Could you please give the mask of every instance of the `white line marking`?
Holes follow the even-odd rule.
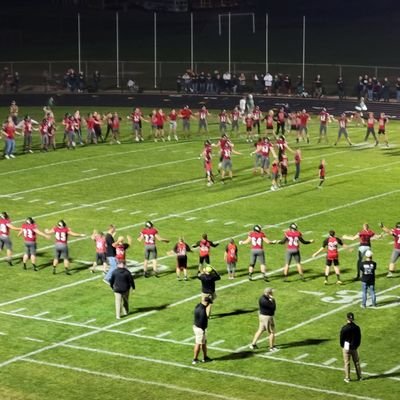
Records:
[[[128,213],[131,215],[133,215],[138,214],[142,212],[141,210],[137,210],[132,212]]]
[[[360,367],[363,369],[369,364],[366,363],[360,363]]]
[[[17,308],[19,309],[12,310],[11,313],[18,313],[22,311],[24,311],[27,309],[25,308]]]
[[[84,170],[80,172],[85,173],[96,171],[99,169],[96,168],[92,168],[94,169]]]
[[[34,317],[40,317],[46,315],[50,313],[49,311],[45,311],[34,315]]]
[[[189,337],[181,341],[183,343],[188,343],[194,341],[195,337],[196,336],[193,336]]]
[[[189,221],[190,221],[198,219],[198,217],[189,217],[184,220]]]
[[[23,173],[27,171],[29,172],[35,169],[40,169],[47,168],[54,166],[60,166],[65,164],[69,165],[73,163],[78,163],[82,161],[86,163],[88,160],[92,160],[100,158],[110,158],[110,153],[103,154],[89,157],[87,157],[70,159],[63,161],[46,164],[46,163],[32,167],[27,168],[17,169],[10,171],[1,172],[0,176],[4,175],[8,175],[18,173]],[[160,147],[155,146],[152,148],[138,149],[121,152],[117,152],[117,156],[125,155],[134,153],[151,151],[152,152],[157,151]],[[179,143],[172,144],[177,146],[186,144],[184,141]],[[345,153],[345,151],[342,152]]]
[[[71,317],[72,316],[63,317],[55,320],[44,318],[38,318],[31,316],[18,314],[14,314],[0,311],[0,314],[27,319],[32,319],[50,323],[61,324],[69,326],[73,326],[91,329],[97,332],[101,331],[113,333],[121,335],[133,336],[139,338],[158,341],[188,346],[192,346],[191,341],[192,343],[196,337],[192,336],[181,341],[177,341],[172,339],[160,338],[144,335],[136,334],[135,331],[141,331],[147,328],[139,328],[130,332],[123,331],[109,328],[99,328],[94,326],[84,325],[79,323],[60,321]],[[274,357],[268,354],[267,355],[261,354],[255,354],[256,357],[261,357],[283,362],[326,369],[342,371],[342,368],[330,366],[325,366],[317,363],[305,362],[278,357]],[[209,348],[218,351],[226,352],[230,353],[237,352],[237,350],[215,347],[217,346],[209,346]],[[363,371],[363,375],[374,376],[379,375],[375,373],[370,373]],[[400,381],[400,378],[394,377],[388,377],[388,379]],[[62,346],[75,348],[79,346],[67,345]],[[128,320],[132,320],[138,318],[132,318]],[[154,313],[150,312],[147,315]]]
[[[384,374],[391,374],[399,370],[400,370],[400,365],[398,365],[393,368],[387,371],[386,370]]]
[[[298,361],[308,357],[310,355],[307,353],[305,353],[295,358],[293,359],[297,361]]]
[[[250,223],[243,226],[246,228],[256,225],[252,223]]]
[[[8,194],[11,196],[17,196],[23,194],[31,193],[41,191],[47,191],[48,189],[52,189],[60,187],[65,187],[69,185],[73,185],[81,183],[88,182],[95,180],[107,178],[118,175],[131,173],[137,171],[151,169],[158,167],[169,165],[174,165],[194,160],[197,158],[191,158],[189,159],[181,159],[167,162],[162,164],[148,165],[127,169],[123,171],[110,172],[105,174],[92,176],[74,180],[57,183],[45,186],[36,187]]]
[[[63,316],[57,319],[57,321],[66,321],[64,320],[68,319],[72,318],[72,315],[65,315],[67,316]]]
[[[29,341],[41,343],[45,341],[43,340],[29,337],[24,337],[22,338]]]
[[[329,365],[334,364],[337,360],[336,358],[332,358],[330,359],[329,359],[321,364],[325,365]]]
[[[348,397],[365,400],[377,400],[379,399],[341,392],[308,386],[295,384],[291,382],[277,381],[258,377],[251,375],[244,375],[237,373],[206,368],[201,368],[180,363],[151,358],[125,354],[90,348],[89,347],[70,345],[66,345],[63,347],[69,347],[75,349],[87,351],[96,353],[109,355],[113,357],[118,357],[143,361],[155,364],[159,364],[169,366],[176,368],[176,367],[190,370],[195,370],[202,373],[214,375],[227,376],[260,383],[264,383],[281,386],[321,393],[338,395],[339,396]],[[37,361],[26,357],[21,359],[21,361],[25,361],[37,363],[42,363],[42,361]],[[76,367],[68,367],[72,369]]]
[[[224,223],[225,226],[232,225],[236,223],[235,221],[229,221]]]
[[[17,201],[24,199],[24,197],[15,197],[10,200]]]
[[[220,345],[221,344],[225,342],[225,340],[220,340],[210,343],[210,345],[211,347]]]
[[[119,208],[120,209],[116,209],[111,212],[115,213],[119,213],[125,211],[125,209]]]
[[[207,223],[212,223],[218,220],[214,219],[210,219],[205,221]]]
[[[158,215],[160,213],[155,212],[153,213],[148,214],[150,218],[151,217]]]
[[[207,398],[217,398],[225,400],[241,400],[235,397],[230,397],[210,392],[210,389],[206,392],[198,390],[160,382],[151,381],[114,374],[97,371],[76,367],[69,366],[64,364],[60,364],[52,363],[30,359],[25,359],[21,361],[42,365],[59,368],[101,377],[120,381],[133,382],[138,383],[142,385],[147,384],[145,385],[156,386],[180,392],[184,392]]]
[[[162,338],[171,334],[171,331],[168,331],[164,332],[155,336],[158,338]]]
[[[70,203],[66,203],[62,204],[63,208],[65,206],[69,206],[73,204],[74,203],[68,202]]]
[[[309,294],[317,296],[322,296],[326,294],[325,292],[310,291],[306,291],[300,290],[298,292],[300,293]]]
[[[41,201],[41,199],[31,199],[33,200],[29,200],[28,203],[33,203]]]
[[[99,274],[98,276],[93,277],[78,281],[65,285],[63,285],[59,287],[49,289],[42,292],[37,293],[25,296],[21,298],[0,303],[0,307],[3,306],[11,304],[30,299],[35,298],[41,296],[45,294],[52,293],[61,290],[79,285],[83,283],[89,282],[100,278]],[[24,308],[13,311],[15,312],[25,310],[25,308]]]
[[[105,206],[100,206],[102,207],[98,207],[94,210],[98,211],[109,208]]]
[[[55,204],[57,202],[55,201],[50,201],[45,203],[47,205]]]
[[[92,318],[94,319],[90,319],[82,323],[83,325],[87,325],[91,323],[96,321],[96,318]]]
[[[146,327],[140,327],[142,328],[138,328],[131,331],[131,333],[137,333],[142,331],[146,329]]]
[[[0,335],[4,336],[8,335],[6,333],[2,332],[0,332]]]

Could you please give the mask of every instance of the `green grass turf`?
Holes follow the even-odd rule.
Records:
[[[363,145],[364,128],[350,126],[349,131],[355,145],[351,148],[342,142],[337,146],[317,144],[317,117],[310,124],[311,145],[300,143],[303,156],[301,182],[292,183],[294,165],[289,165],[289,183],[277,192],[269,191],[270,181],[252,173],[251,145],[241,136],[233,137],[235,148],[243,154],[234,156],[234,181],[221,185],[217,176],[215,185],[207,188],[199,155],[204,138],[196,135],[197,127],[193,121],[191,138],[177,142],[155,143],[149,139],[139,144],[130,142],[130,124],[122,122],[122,144],[79,147],[74,151],[60,148],[55,152],[24,155],[19,152],[15,160],[1,160],[0,209],[8,211],[15,225],[19,226],[27,216],[33,216],[41,229],[52,227],[60,218],[64,218],[72,230],[89,235],[82,239],[71,238],[72,276],[66,276],[59,267],[57,276],[50,274],[54,242],[39,238],[38,272],[24,271],[19,258],[23,249],[22,240],[12,233],[15,257],[13,268],[6,264],[3,251],[0,267],[0,399],[109,399],[117,396],[122,399],[194,399],[200,396],[212,399],[346,399],[398,399],[399,364],[395,334],[398,324],[399,278],[385,278],[393,241],[387,236],[373,242],[374,257],[378,264],[378,309],[360,309],[360,282],[354,282],[357,242],[345,241],[350,247],[340,255],[343,285],[338,288],[332,275],[328,286],[323,286],[324,255],[311,259],[329,229],[335,229],[338,235],[354,235],[365,221],[378,233],[381,219],[390,227],[397,222],[395,207],[400,198],[396,177],[400,171],[398,130],[400,124],[391,121],[388,126],[390,147]],[[104,230],[110,222],[117,225],[118,234],[136,236],[147,219],[152,220],[162,236],[171,239],[171,244],[158,244],[162,278],[136,279],[137,290],[131,297],[131,314],[117,323],[112,292],[102,281],[101,273],[89,274],[86,263],[94,260],[94,246],[89,237],[93,229]],[[218,298],[214,305],[208,333],[209,353],[214,362],[192,367],[192,314],[201,289],[196,274],[197,252],[189,256],[189,282],[177,281],[174,273],[175,259],[166,255],[181,234],[190,243],[197,241],[203,232],[222,245],[212,250],[211,261],[223,277],[217,285]],[[281,278],[285,250],[283,246],[266,246],[267,266],[272,282],[247,281],[249,247],[240,246],[237,278],[228,281],[223,260],[224,248],[229,238],[244,239],[254,223],[262,224],[269,239],[279,239],[292,221],[297,222],[306,239],[315,239],[313,244],[301,248],[307,281],[301,282],[293,268],[287,284]],[[365,381],[344,384],[338,334],[350,309],[364,332],[360,352]],[[260,349],[253,352],[247,348],[258,325],[257,300],[267,284],[274,287],[278,306],[276,317],[278,353],[268,355],[266,340],[260,341]],[[321,157],[327,161],[327,178],[322,190],[316,190],[318,166]],[[134,240],[127,258],[134,264],[143,260],[143,246]],[[210,126],[210,136],[216,139],[219,130],[213,115]],[[41,109],[25,109],[20,112],[41,119]],[[332,144],[336,135],[336,123],[331,123],[328,135]],[[294,133],[288,135],[289,145],[296,148]],[[56,108],[56,117],[60,118],[68,110]],[[124,118],[130,111],[123,108],[117,110]],[[145,137],[149,135],[149,125],[144,123]],[[61,127],[57,134],[60,143],[62,135]]]

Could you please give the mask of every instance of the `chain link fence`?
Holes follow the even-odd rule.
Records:
[[[177,76],[182,74],[191,67],[187,62],[171,61],[172,62],[161,61],[156,63],[141,61],[120,61],[118,71],[116,61],[90,61],[82,60],[81,69],[85,77],[85,90],[90,91],[94,89],[93,74],[98,70],[102,76],[98,88],[103,91],[117,89],[126,92],[128,80],[132,80],[145,91],[151,90],[168,91],[175,91]],[[19,75],[19,91],[45,92],[66,90],[65,74],[71,68],[78,72],[77,61],[65,60],[63,61],[13,61],[0,63],[0,74],[2,73],[3,92],[7,89],[4,85],[5,74],[9,74],[10,80],[16,71]],[[400,67],[328,64],[305,64],[305,90],[311,92],[314,80],[317,74],[321,75],[325,93],[329,95],[336,94],[336,80],[340,75],[344,79],[347,97],[355,95],[355,88],[360,75],[374,76],[381,80],[386,77],[390,80],[392,92],[394,93],[396,80],[400,74]],[[244,73],[246,77],[246,87],[250,90],[254,90],[254,74],[260,76],[266,72],[265,63],[231,62],[232,74]],[[290,76],[294,85],[298,75],[302,74],[302,63],[269,63],[269,72],[273,75],[281,74]],[[222,74],[228,70],[227,61],[205,61],[194,63],[193,68],[195,73],[212,73],[217,70]],[[14,90],[11,86],[8,90]]]

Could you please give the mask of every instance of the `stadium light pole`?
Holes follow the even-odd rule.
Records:
[[[222,17],[228,17],[228,69],[230,73],[231,71],[231,17],[232,15],[230,11],[228,14],[218,14],[219,36],[221,36],[222,32]],[[252,25],[253,35],[255,32],[255,18],[254,13],[234,13],[233,16],[251,16],[252,18]]]
[[[194,67],[194,49],[193,42],[194,44],[193,31],[193,12],[191,12],[191,46],[191,71],[193,71]]]
[[[157,86],[157,15],[155,11],[154,13],[154,87],[156,90]]]
[[[228,70],[230,74],[231,72],[231,12],[229,12],[228,17]]]
[[[80,13],[78,13],[77,18],[78,44],[78,73],[82,72],[81,71],[81,34],[80,17]]]
[[[117,11],[116,13],[116,87],[119,88],[120,88],[120,83],[119,64],[119,15]]]
[[[266,21],[265,38],[266,42],[265,55],[265,73],[266,75],[269,70],[269,35],[269,17],[267,12],[266,14]]]
[[[303,16],[303,36],[302,55],[302,71],[303,89],[305,86],[305,34],[306,30],[305,23],[305,16]]]

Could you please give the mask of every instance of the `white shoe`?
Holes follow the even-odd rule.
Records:
[[[139,142],[139,138],[137,136],[135,140],[137,141],[135,142]]]
[[[174,138],[177,142],[178,140],[178,138],[175,134]]]
[[[273,186],[271,186],[270,190],[272,191],[276,191],[276,188]]]
[[[11,154],[10,155],[11,158],[15,158],[15,155]]]
[[[115,142],[118,144],[121,144],[121,142],[119,141]]]
[[[10,159],[10,156],[6,154],[5,157],[6,159]]]
[[[34,154],[33,150],[30,149],[28,152],[32,154],[33,152]]]

